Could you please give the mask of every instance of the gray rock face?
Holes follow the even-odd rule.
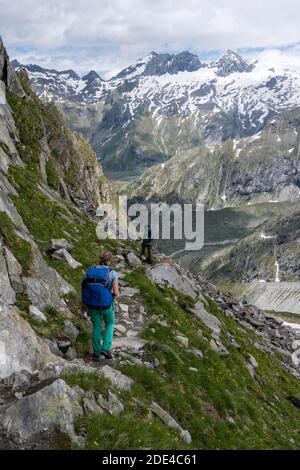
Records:
[[[102,408],[98,405],[94,397],[92,398],[85,398],[87,397],[83,398],[83,407],[85,415],[90,416],[88,415],[95,414],[99,414],[103,413],[103,412]]]
[[[12,392],[14,393],[19,392],[23,393],[30,387],[32,376],[32,374],[26,370],[21,370],[20,372],[16,372],[12,374],[12,376],[8,378],[9,381],[12,380],[11,387]]]
[[[25,286],[25,293],[29,298],[34,306],[36,306],[42,310],[47,306],[51,305],[59,309],[66,309],[66,303],[61,297],[69,294],[74,291],[73,287],[64,280],[54,269],[49,267],[43,258],[38,248],[34,242],[32,242],[33,256],[33,260],[31,270],[31,277],[27,277],[22,279]]]
[[[5,258],[2,250],[0,250],[0,302],[4,304],[5,305],[12,305],[14,304],[16,300],[16,296],[14,291],[12,288],[9,277],[8,273],[6,260]]]
[[[26,96],[19,82],[15,72],[10,63],[8,55],[4,47],[3,42],[0,35],[0,80],[4,82],[8,89],[16,94],[22,98]]]
[[[3,251],[6,261],[8,274],[9,274],[10,283],[15,293],[23,293],[24,289],[21,278],[22,272],[22,268],[21,266],[12,253],[5,247],[4,246]]]
[[[37,305],[43,309],[50,305],[58,309],[62,308],[66,308],[66,304],[60,297],[56,291],[45,281],[41,279],[35,278],[29,277],[31,278],[22,278],[25,286],[25,293],[31,301],[33,305]]]
[[[134,268],[138,268],[142,266],[142,263],[140,259],[133,253],[129,253],[127,256],[127,261],[130,267]]]
[[[47,322],[47,319],[45,315],[36,307],[32,305],[29,308],[29,315],[31,319],[38,323],[43,323]]]
[[[164,410],[155,402],[152,402],[151,407],[151,411],[162,420],[164,424],[173,429],[174,429],[178,430],[182,438],[186,444],[190,445],[192,441],[190,433],[186,430],[185,430]]]
[[[52,257],[52,258],[61,260],[65,260],[72,269],[76,269],[82,266],[82,264],[74,259],[66,249],[60,249],[58,250],[53,252]]]
[[[78,397],[75,391],[68,387],[64,381],[60,379],[48,386],[31,395],[26,396],[10,406],[1,414],[1,426],[7,436],[18,441],[26,442],[33,437],[46,431],[50,431],[58,427],[61,432],[66,434],[74,441],[78,443],[82,443],[76,435],[74,428],[74,420],[83,414],[82,409],[78,402]]]
[[[119,371],[114,369],[107,365],[99,369],[99,374],[102,375],[109,380],[112,384],[118,388],[125,390],[130,390],[134,380],[126,376]]]
[[[18,228],[24,231],[24,232],[28,232],[28,231],[22,220],[15,207],[11,201],[7,194],[6,194],[2,191],[0,191],[0,210],[1,212],[5,212],[15,225]]]
[[[77,358],[77,352],[75,348],[73,347],[69,347],[65,355],[65,357],[67,360],[71,360],[71,361]]]
[[[76,342],[80,333],[80,332],[76,326],[69,320],[65,320],[67,321],[64,321],[64,329],[66,336],[68,336],[72,342]]]
[[[48,347],[43,340],[36,335],[29,324],[21,317],[16,309],[4,308],[0,313],[0,344],[3,345],[0,366],[0,378],[4,378],[9,376],[15,372],[26,370],[32,373],[36,370],[42,370],[49,363],[58,363],[61,359],[51,353]]]
[[[169,285],[179,291],[193,298],[196,298],[196,294],[194,290],[195,287],[191,280],[186,276],[180,275],[175,266],[167,264],[160,264],[148,270],[147,274],[153,281],[161,285]]]
[[[55,355],[62,357],[63,355],[58,346],[56,342],[57,341],[53,341],[47,338],[44,339],[44,340],[47,345],[48,345],[51,352]]]
[[[98,403],[102,409],[103,409],[113,416],[119,416],[124,410],[124,406],[122,403],[115,394],[110,391],[109,390],[107,401],[100,393],[97,399]]]
[[[211,314],[206,311],[201,301],[195,304],[195,314],[210,330],[214,332],[218,335],[220,336],[222,323],[221,322],[218,318]]]

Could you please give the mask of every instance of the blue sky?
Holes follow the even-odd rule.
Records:
[[[82,74],[93,69],[108,77],[153,50],[160,52],[176,52],[187,50],[196,53],[204,60],[210,60],[229,48],[240,52],[249,59],[258,58],[271,66],[283,66],[300,70],[300,37],[299,33],[300,11],[300,4],[298,0],[254,0],[250,2],[242,0],[59,0],[15,0],[11,2],[0,0],[0,32],[11,57],[19,60],[24,63],[36,63],[42,66],[61,70],[71,68]]]

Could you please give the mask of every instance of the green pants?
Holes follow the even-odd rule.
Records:
[[[88,309],[88,313],[91,319],[93,326],[92,339],[92,343],[94,354],[99,357],[102,350],[110,351],[112,344],[114,330],[115,316],[115,310],[114,303],[110,309],[100,311],[92,309]],[[102,342],[102,321],[105,324],[104,337]]]

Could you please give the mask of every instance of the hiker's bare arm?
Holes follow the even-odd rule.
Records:
[[[80,311],[81,315],[84,315],[86,313],[87,309],[85,305],[81,302],[80,303]]]
[[[115,297],[118,297],[120,295],[119,288],[119,284],[118,280],[114,280],[112,284],[112,291]]]

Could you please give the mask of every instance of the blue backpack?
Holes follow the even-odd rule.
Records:
[[[111,292],[108,286],[110,279],[111,268],[104,266],[91,266],[87,271],[82,282],[82,301],[85,306],[91,309],[104,310],[109,309],[113,302],[113,297]]]

